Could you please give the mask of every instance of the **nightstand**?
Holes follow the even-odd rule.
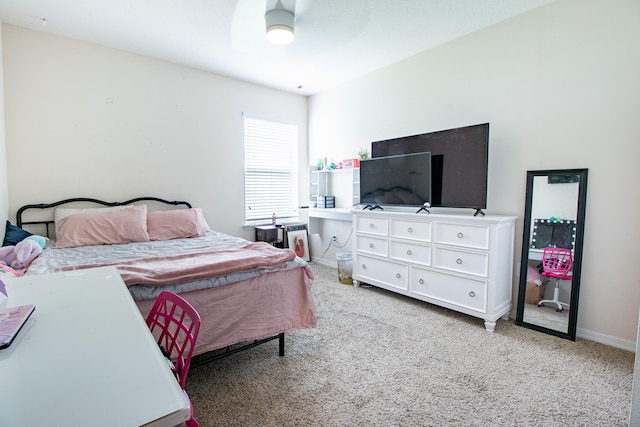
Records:
[[[285,227],[281,225],[266,225],[262,226],[255,226],[255,242],[266,242],[271,244],[276,247],[281,248],[285,248]]]

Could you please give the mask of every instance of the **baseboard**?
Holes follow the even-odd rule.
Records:
[[[334,262],[327,260],[323,258],[316,258],[312,257],[312,262],[336,269],[337,271],[337,263],[335,260]]]
[[[625,340],[615,337],[595,332],[581,328],[577,328],[575,337],[596,342],[613,347],[633,352],[636,353],[636,343],[633,341]],[[513,310],[510,314],[510,319],[516,319],[516,312]]]
[[[636,343],[632,341],[626,340],[611,336],[602,334],[581,328],[577,328],[576,335],[579,338],[585,339],[607,345],[613,347],[625,350],[636,353]]]

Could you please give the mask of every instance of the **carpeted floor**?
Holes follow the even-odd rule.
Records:
[[[201,426],[562,426],[623,426],[628,424],[634,357],[633,353],[584,340],[572,342],[516,326],[512,321],[499,320],[494,333],[487,333],[481,320],[375,288],[357,288],[337,282],[337,269],[313,264],[315,278],[313,291],[318,313],[318,328],[287,333],[286,355],[279,358],[276,341],[191,369],[186,386]]]

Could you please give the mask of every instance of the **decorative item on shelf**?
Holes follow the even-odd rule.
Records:
[[[343,160],[343,167],[346,168],[358,168],[360,165],[360,159],[356,158],[350,158],[352,159],[347,159]]]
[[[370,158],[370,154],[369,150],[362,148],[357,153],[360,160],[366,160]]]

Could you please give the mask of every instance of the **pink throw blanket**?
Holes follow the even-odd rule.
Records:
[[[116,266],[126,285],[131,286],[137,284],[151,285],[155,286],[162,285],[179,284],[202,279],[227,275],[233,273],[255,270],[259,268],[268,267],[272,268],[282,266],[295,257],[294,251],[279,249],[263,242],[253,242],[239,249],[220,250],[201,253],[154,257],[109,264],[98,264],[64,267],[56,271],[65,271],[92,268],[106,266]]]

